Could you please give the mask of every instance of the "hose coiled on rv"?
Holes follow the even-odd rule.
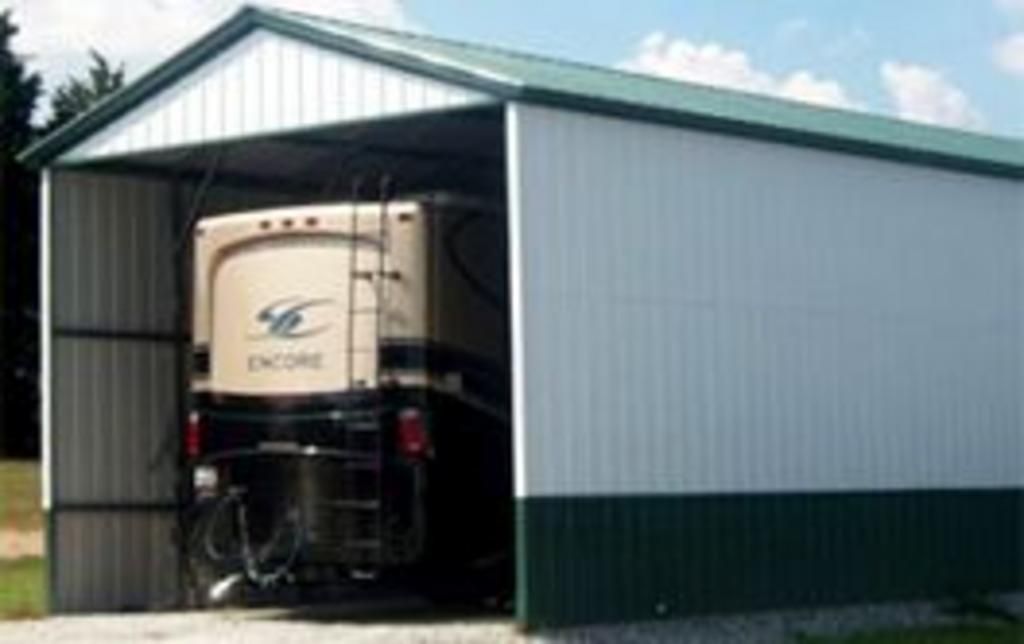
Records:
[[[216,541],[218,528],[232,509],[231,513],[238,538],[238,553],[242,571],[246,579],[255,586],[265,589],[274,586],[289,575],[301,551],[304,540],[303,525],[298,508],[292,507],[284,518],[278,522],[273,534],[262,546],[254,547],[251,539],[246,505],[243,498],[243,489],[233,488],[217,500],[203,529],[202,546],[205,556],[213,563],[222,564],[230,560],[231,555],[223,551]],[[276,550],[289,525],[292,527],[292,539],[286,550],[287,554],[281,563],[269,571],[263,570]]]

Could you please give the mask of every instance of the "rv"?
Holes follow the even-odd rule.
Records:
[[[193,251],[191,407],[184,442],[190,475],[186,519],[188,561],[197,595],[217,600],[239,585],[262,590],[288,584],[405,578],[444,579],[505,567],[511,555],[511,464],[506,227],[501,210],[469,199],[437,194],[392,201],[339,203],[225,214],[201,219],[195,226]]]

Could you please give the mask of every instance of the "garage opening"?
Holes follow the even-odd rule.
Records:
[[[76,517],[100,512],[116,521],[158,515],[173,550],[179,595],[164,602],[200,606],[227,601],[264,603],[386,587],[439,598],[507,605],[512,595],[514,560],[507,232],[503,109],[497,105],[419,114],[127,156],[54,169],[56,200],[88,200],[91,189],[96,213],[124,211],[123,225],[139,227],[143,218],[164,215],[161,251],[154,254],[132,246],[136,238],[111,239],[111,256],[154,264],[153,298],[167,329],[148,335],[111,322],[110,339],[157,343],[174,356],[161,364],[161,399],[175,421],[157,423],[162,466],[137,465],[163,502],[145,509],[110,490],[77,504]],[[74,360],[73,340],[94,341],[83,325],[58,327],[56,352]],[[69,242],[76,230],[56,218],[53,235]],[[66,520],[58,484],[55,520]],[[161,186],[157,192],[137,193],[139,184]]]

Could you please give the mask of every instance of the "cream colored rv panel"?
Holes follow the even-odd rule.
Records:
[[[504,219],[496,208],[474,202],[432,196],[416,202],[351,205],[343,204],[291,207],[204,218],[196,230],[193,341],[198,349],[209,349],[211,372],[208,378],[197,372],[193,381],[194,390],[256,395],[326,392],[377,385],[378,339],[415,352],[439,350],[465,364],[498,375],[507,361],[507,276]],[[408,365],[392,374],[404,383],[423,367]],[[383,234],[383,264],[379,251]],[[446,380],[447,373],[432,374]]]
[[[481,94],[266,32],[257,30],[65,154],[62,161],[82,161],[175,147],[367,119],[466,106],[488,101]]]
[[[257,395],[327,392],[376,385],[379,337],[425,337],[427,302],[424,219],[416,204],[394,203],[384,207],[378,204],[297,207],[223,216],[205,220],[198,226],[195,277],[194,344],[210,348],[211,380],[196,380],[195,387],[223,393]],[[386,248],[382,264],[380,251],[382,234]]]
[[[220,393],[255,394],[278,394],[333,391],[343,388],[346,382],[349,324],[345,313],[350,304],[348,294],[350,241],[341,238],[288,236],[242,245],[224,256],[213,270],[211,303],[212,321],[211,388]],[[361,360],[356,363],[356,380],[367,381],[373,365]],[[356,350],[372,347],[372,336],[365,332],[355,339]]]

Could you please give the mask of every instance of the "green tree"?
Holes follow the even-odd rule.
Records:
[[[0,158],[5,163],[10,164],[17,152],[29,143],[34,133],[31,120],[41,89],[41,81],[38,75],[27,71],[24,64],[12,50],[12,41],[19,31],[13,20],[10,10],[0,12]]]
[[[125,75],[123,64],[115,67],[101,54],[94,50],[90,50],[91,65],[84,78],[70,77],[55,90],[51,102],[51,116],[45,128],[49,131],[61,126],[89,109],[104,98],[120,89],[124,85]]]
[[[37,180],[34,173],[17,162],[16,155],[35,137],[32,116],[41,92],[41,81],[38,75],[27,71],[23,61],[13,52],[12,43],[19,30],[9,10],[0,12],[0,215],[2,219],[0,226],[0,454],[31,455],[38,449],[38,411],[37,376],[38,372],[37,293],[37,220],[35,216],[37,200]]]

